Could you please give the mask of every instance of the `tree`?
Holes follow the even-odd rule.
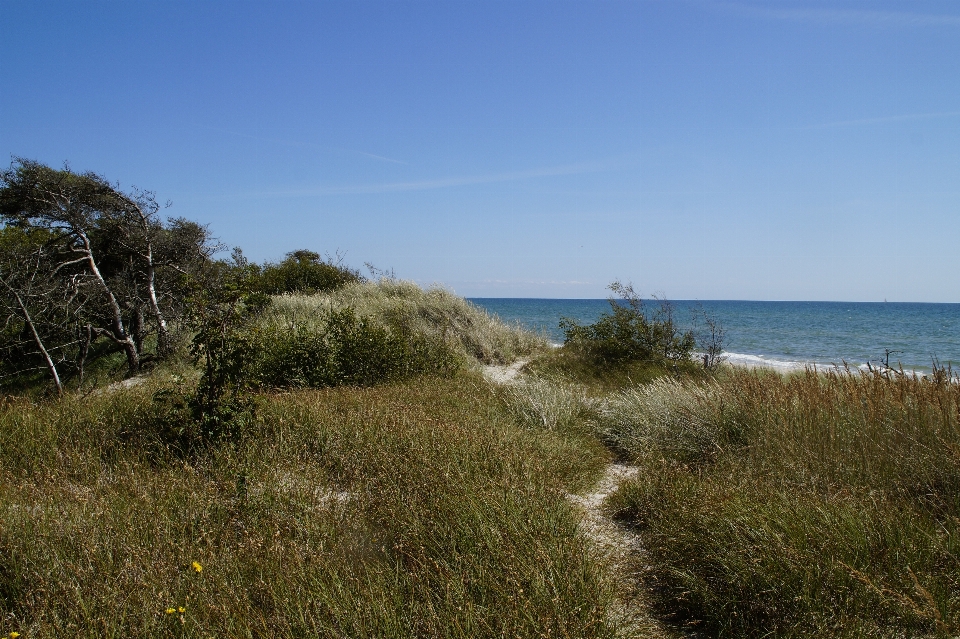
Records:
[[[720,320],[706,312],[702,305],[698,304],[693,311],[694,322],[698,325],[702,322],[704,327],[698,327],[697,344],[705,370],[714,370],[727,358],[724,354],[725,330]]]
[[[0,191],[0,215],[15,226],[48,230],[60,240],[61,255],[55,260],[54,273],[73,267],[84,268],[84,275],[95,283],[104,299],[109,318],[109,326],[94,327],[98,336],[106,336],[122,348],[126,355],[130,372],[137,372],[140,364],[140,354],[124,323],[122,310],[116,295],[101,272],[91,236],[106,216],[114,214],[123,204],[116,190],[103,178],[93,173],[78,175],[66,168],[57,171],[39,163],[17,158],[11,168],[0,173],[3,187]]]
[[[138,350],[142,350],[145,326],[142,316],[142,306],[148,307],[157,335],[157,356],[161,358],[169,354],[172,348],[168,313],[178,314],[183,310],[173,301],[183,298],[187,292],[183,278],[198,269],[223,247],[212,241],[207,228],[183,218],[170,218],[165,226],[159,218],[160,207],[153,192],[135,189],[130,193],[118,193],[118,199],[123,206],[105,215],[98,230],[104,244],[110,247],[103,252],[119,257],[123,264],[118,264],[117,276],[120,281],[125,279],[130,290],[126,296],[132,319],[131,333]]]
[[[9,168],[0,172],[0,219],[7,227],[48,234],[44,277],[66,289],[72,287],[81,298],[87,351],[90,341],[106,337],[125,353],[130,374],[138,371],[144,356],[144,338],[151,333],[157,333],[157,357],[165,356],[171,348],[170,315],[182,312],[186,291],[184,277],[204,264],[221,247],[212,241],[207,228],[177,217],[164,223],[159,216],[160,208],[152,192],[135,189],[127,193],[94,172],[76,174],[67,166],[58,171],[36,162],[16,157]],[[9,281],[27,282],[26,273],[19,273]]]
[[[48,246],[52,237],[51,233],[36,230],[30,231],[14,228],[1,228],[0,233],[0,310],[3,320],[3,332],[0,345],[7,367],[13,367],[10,373],[16,374],[31,366],[36,355],[42,360],[40,367],[45,367],[58,393],[62,393],[63,387],[58,365],[66,359],[62,338],[70,315],[70,303],[73,298],[64,287],[64,283],[51,275]]]

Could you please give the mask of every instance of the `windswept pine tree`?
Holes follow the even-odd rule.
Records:
[[[58,389],[61,385],[60,365],[80,374],[93,343],[104,338],[124,353],[130,374],[138,371],[144,358],[164,357],[171,348],[171,323],[182,311],[187,277],[199,271],[219,248],[205,227],[181,218],[162,219],[154,193],[137,189],[126,192],[96,173],[76,173],[67,166],[58,170],[31,160],[16,158],[8,169],[0,171],[0,216],[3,250],[0,278],[5,314],[4,350],[17,354],[20,367],[6,373],[21,371],[40,360]],[[155,351],[148,354],[145,344],[150,335],[156,335]]]

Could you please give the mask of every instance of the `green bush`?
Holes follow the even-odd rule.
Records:
[[[648,313],[642,300],[633,290],[632,286],[615,282],[609,287],[618,297],[610,297],[611,313],[604,313],[594,324],[582,325],[572,319],[563,318],[560,325],[565,334],[565,345],[581,354],[594,364],[603,366],[618,365],[628,362],[642,361],[661,362],[676,362],[689,360],[696,343],[693,332],[681,330],[674,320],[671,306],[664,300],[653,313]]]
[[[350,283],[362,281],[362,276],[356,271],[340,265],[329,258],[325,260],[317,253],[306,250],[297,250],[287,254],[285,259],[278,263],[265,263],[255,287],[261,292],[271,295],[289,293],[312,294],[336,290]]]
[[[256,326],[229,346],[239,354],[249,352],[249,362],[243,373],[252,384],[263,387],[293,387],[368,386],[421,373],[449,373],[458,368],[460,361],[444,343],[421,334],[404,331],[401,326],[384,326],[371,319],[360,316],[351,307],[321,312],[311,325],[303,323],[285,327],[276,325]]]
[[[506,325],[458,297],[441,289],[424,290],[412,283],[385,279],[375,282],[356,282],[328,294],[267,296],[260,292],[250,292],[257,277],[256,268],[237,254],[214,285],[200,287],[194,297],[191,326],[195,332],[193,354],[203,371],[196,391],[184,397],[162,397],[157,412],[162,417],[152,430],[177,450],[188,450],[217,439],[236,439],[253,415],[252,393],[260,389],[350,386],[369,386],[422,374],[449,375],[473,358],[483,361],[502,361],[546,347],[543,338]]]
[[[257,403],[253,393],[259,390],[283,388],[317,388],[341,386],[371,386],[424,373],[447,375],[460,368],[462,361],[442,341],[382,325],[371,319],[359,316],[350,308],[324,311],[309,324],[278,325],[262,321],[262,317],[255,316],[235,325],[215,327],[210,336],[200,331],[197,338],[204,338],[204,343],[195,342],[195,351],[205,367],[196,389],[183,393],[165,391],[156,396],[155,418],[143,430],[158,440],[161,449],[177,453],[189,453],[217,440],[237,441],[254,417]]]

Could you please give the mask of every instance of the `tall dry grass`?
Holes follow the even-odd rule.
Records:
[[[582,433],[589,432],[587,422],[595,416],[597,403],[595,399],[589,397],[584,387],[559,378],[546,378],[534,376],[526,376],[515,382],[501,387],[498,392],[506,408],[518,423],[533,429],[543,429],[551,431],[578,432]]]
[[[426,378],[377,387],[298,391],[261,397],[257,418],[236,442],[212,446],[186,457],[149,439],[156,390],[178,388],[174,382],[155,379],[128,390],[42,403],[8,398],[0,408],[0,633],[18,632],[25,637],[300,637],[304,636],[355,637],[612,637],[606,611],[612,596],[601,565],[591,558],[564,493],[584,488],[598,476],[606,459],[603,449],[585,436],[522,425],[478,376],[460,375],[448,379]]]
[[[286,328],[322,322],[323,312],[330,309],[352,308],[360,316],[375,320],[390,328],[398,328],[411,334],[421,335],[448,345],[465,358],[487,364],[508,363],[519,357],[547,351],[548,344],[545,338],[515,326],[509,326],[499,319],[451,292],[436,286],[424,289],[412,282],[384,278],[377,281],[352,283],[330,293],[307,296],[285,295],[275,297],[272,310],[265,320],[268,325]]]
[[[715,382],[681,384],[665,381],[619,394],[609,405],[602,421],[604,434],[644,469],[611,500],[611,509],[643,531],[653,568],[652,575],[664,613],[722,636],[952,636],[960,630],[960,389],[955,383],[901,376],[839,372],[785,376],[734,370]]]

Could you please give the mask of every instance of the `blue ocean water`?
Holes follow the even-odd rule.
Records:
[[[854,367],[877,362],[884,358],[886,348],[896,352],[890,354],[890,363],[900,362],[905,369],[928,372],[935,357],[944,365],[960,368],[960,304],[831,302],[673,301],[675,316],[681,324],[690,325],[691,311],[699,305],[709,314],[721,322],[726,332],[725,347],[731,361],[753,362],[766,361],[785,368],[802,366],[811,363],[826,365],[845,362]],[[582,323],[591,323],[610,308],[608,300],[574,299],[474,298],[470,300],[508,322],[517,322],[530,329],[544,333],[551,341],[562,344],[563,334],[559,327],[560,317],[571,317]]]

